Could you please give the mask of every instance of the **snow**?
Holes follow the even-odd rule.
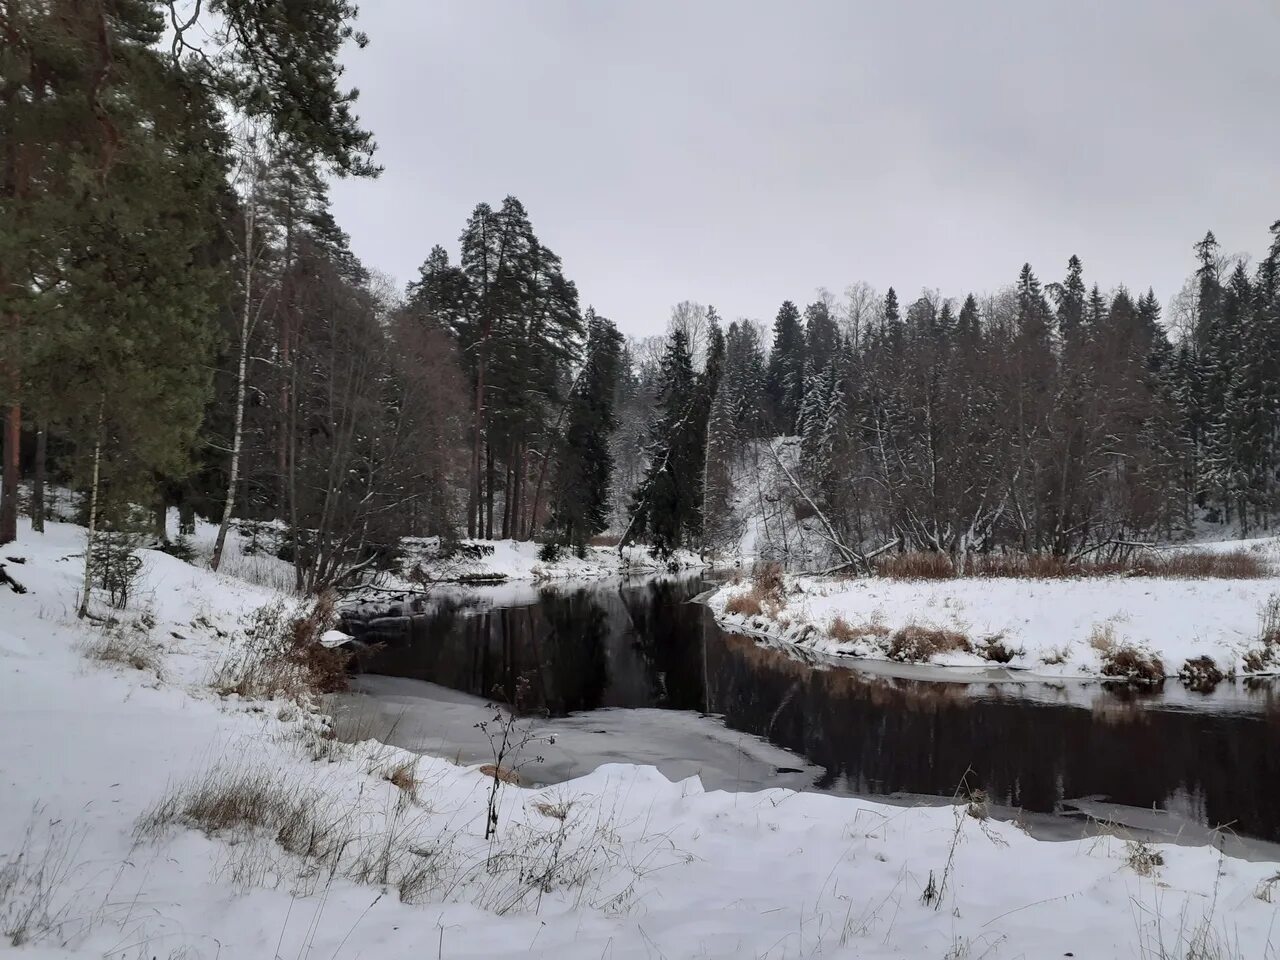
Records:
[[[144,580],[120,626],[154,649],[157,669],[123,667],[86,658],[101,629],[74,619],[83,530],[52,523],[42,537],[23,526],[19,541],[0,550],[28,594],[0,590],[0,894],[0,933],[24,926],[31,941],[14,955],[36,958],[423,958],[860,958],[1185,957],[1194,938],[1224,949],[1199,956],[1276,957],[1276,865],[1224,857],[1212,848],[1163,845],[1144,850],[1110,834],[1062,843],[1035,840],[1013,825],[969,817],[966,806],[902,807],[793,790],[708,791],[696,777],[672,781],[651,766],[613,762],[553,788],[501,787],[497,839],[485,841],[486,801],[494,782],[477,769],[367,740],[349,745],[324,738],[328,720],[305,704],[218,697],[209,687],[210,673],[236,642],[255,608],[281,599],[277,590],[144,551]],[[138,837],[134,826],[166,793],[212,771],[223,780],[244,773],[297,797],[344,840],[334,861],[321,865],[281,848],[274,833],[207,834],[178,824]],[[408,763],[417,779],[416,797],[390,783],[388,770]],[[936,906],[920,901],[929,886],[940,892]]]
[[[1242,579],[1171,579],[1121,576],[1068,579],[967,578],[910,581],[873,577],[838,579],[803,575],[786,577],[785,606],[754,616],[726,612],[729,599],[750,590],[750,583],[729,584],[719,590],[708,600],[721,623],[759,633],[832,655],[885,660],[884,637],[908,626],[957,631],[978,646],[995,638],[1016,654],[1006,666],[1044,676],[1099,675],[1104,657],[1091,638],[1109,638],[1112,643],[1154,653],[1163,661],[1167,675],[1175,675],[1186,660],[1208,655],[1225,674],[1246,674],[1244,654],[1261,646],[1263,608],[1280,595],[1280,578]],[[931,662],[951,667],[990,668],[992,662],[975,653],[951,652],[937,654]],[[856,635],[843,638],[830,635],[837,618]],[[1273,539],[1253,545],[1271,556],[1278,549]],[[1239,548],[1238,540],[1220,548]]]
[[[427,583],[517,581],[539,581],[557,579],[595,579],[626,574],[697,568],[705,565],[697,555],[687,550],[681,549],[668,561],[655,559],[643,545],[629,545],[620,552],[617,547],[588,546],[582,558],[566,547],[554,561],[545,561],[538,557],[543,545],[533,541],[468,539],[459,542],[465,547],[478,548],[482,555],[476,558],[462,555],[441,556],[441,541],[437,538],[406,538],[401,542],[406,553],[398,575],[379,582],[392,590],[396,586],[419,587],[423,578]],[[422,576],[416,579],[410,575],[416,566]]]

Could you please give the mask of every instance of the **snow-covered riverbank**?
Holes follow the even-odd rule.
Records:
[[[836,656],[929,663],[957,667],[990,667],[994,663],[1044,676],[1100,676],[1114,669],[1108,665],[1132,653],[1140,662],[1160,665],[1163,675],[1177,676],[1187,663],[1207,656],[1225,676],[1280,673],[1280,578],[1238,579],[1179,579],[1139,576],[1086,577],[1071,579],[987,578],[908,580],[883,577],[835,578],[801,575],[785,577],[781,588],[759,605],[748,599],[760,593],[749,579],[723,586],[708,600],[719,622]]]
[[[699,568],[706,565],[695,553],[680,549],[668,560],[655,559],[645,545],[630,545],[620,550],[615,546],[588,546],[581,557],[567,547],[547,555],[542,544],[533,541],[503,540],[465,540],[445,545],[437,538],[406,538],[401,545],[404,552],[397,571],[382,578],[382,582],[390,586],[401,585],[418,588],[439,583],[488,583],[510,581],[539,581],[563,579],[597,579],[606,577]]]
[[[1226,858],[1210,847],[1145,846],[1112,836],[1058,843],[1034,840],[1013,825],[980,819],[981,804],[911,809],[776,788],[752,793],[706,792],[696,778],[672,783],[651,767],[614,764],[548,789],[500,788],[496,839],[484,839],[492,780],[477,769],[367,741],[350,745],[330,738],[328,719],[304,703],[219,696],[210,685],[215,673],[245,647],[255,608],[282,601],[277,592],[146,551],[141,584],[115,630],[128,656],[102,662],[104,630],[74,619],[83,531],[57,523],[43,537],[27,533],[0,551],[0,562],[29,589],[22,596],[0,586],[0,870],[0,943],[25,942],[22,955],[45,958],[405,957],[691,958],[696,957],[1124,957],[1272,957],[1279,941],[1277,865]]]

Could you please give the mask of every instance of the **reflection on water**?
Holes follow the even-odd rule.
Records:
[[[719,714],[730,728],[758,735],[808,758],[825,771],[813,786],[872,795],[898,792],[951,796],[961,781],[984,789],[995,803],[1046,813],[1062,809],[1066,800],[1097,797],[1128,806],[1169,810],[1202,823],[1232,825],[1242,834],[1280,840],[1280,712],[1274,684],[1224,684],[1213,695],[1193,694],[1170,682],[1162,694],[1140,696],[1079,681],[1021,683],[993,680],[942,682],[857,670],[719,629],[704,606],[688,602],[706,585],[695,576],[606,585],[544,588],[510,596],[473,591],[434,602],[432,611],[404,618],[347,623],[352,632],[387,642],[363,664],[369,672],[427,680],[474,694],[512,699],[522,676],[528,681],[521,709],[558,715],[604,707],[656,707]]]

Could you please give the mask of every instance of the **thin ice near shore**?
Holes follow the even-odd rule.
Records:
[[[7,940],[24,939],[23,955],[42,958],[421,957],[860,957],[1184,957],[1194,945],[1209,957],[1275,957],[1277,865],[1229,859],[1210,847],[1139,846],[1111,836],[1057,843],[1034,840],[1012,825],[981,820],[981,804],[902,809],[864,801],[788,791],[705,792],[696,778],[672,783],[647,766],[611,765],[549,790],[501,787],[498,838],[483,840],[490,779],[478,771],[366,741],[349,745],[326,738],[327,721],[306,703],[221,698],[208,687],[211,674],[243,638],[253,610],[281,594],[146,551],[143,587],[120,620],[151,651],[140,667],[88,659],[98,634],[74,618],[81,529],[55,523],[43,538],[24,532],[8,549],[28,593],[0,592],[0,804],[0,928]],[[179,822],[137,834],[163,798],[212,772],[219,778],[251,778],[305,801],[316,825],[341,824],[342,853],[322,862],[279,831],[203,831]]]

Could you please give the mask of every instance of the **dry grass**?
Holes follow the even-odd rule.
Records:
[[[521,781],[519,774],[513,770],[493,764],[485,764],[478,767],[478,772],[485,776],[493,778],[503,783],[519,785]]]
[[[542,815],[560,821],[565,821],[568,817],[573,805],[573,801],[563,801],[556,803],[551,803],[539,801],[533,804],[533,808]]]
[[[951,579],[956,576],[956,570],[949,556],[943,552],[905,552],[884,554],[874,560],[874,567],[877,574],[883,577],[900,580],[938,580]]]
[[[1050,555],[1013,552],[974,554],[967,558],[964,576],[982,578],[1059,579],[1112,576],[1140,576],[1170,579],[1260,579],[1271,575],[1270,567],[1260,554],[1243,549],[1221,552],[1186,549],[1171,551],[1142,550],[1117,559],[1069,559]],[[876,573],[891,580],[943,580],[959,577],[960,573],[949,554],[933,551],[886,554],[874,561]]]
[[[1156,555],[1149,559],[1153,568],[1149,575],[1168,578],[1201,579],[1261,579],[1271,575],[1270,567],[1261,555],[1242,548],[1223,552],[1213,552],[1198,550],[1184,550]]]
[[[1118,645],[1115,633],[1114,626],[1110,623],[1100,623],[1094,625],[1088,638],[1089,645],[1104,657],[1110,655]]]
[[[1125,862],[1134,872],[1141,876],[1148,877],[1154,875],[1159,867],[1163,866],[1165,862],[1162,853],[1141,840],[1127,840]]]
[[[973,652],[973,646],[969,639],[957,631],[911,624],[899,629],[890,636],[885,653],[892,659],[904,662],[922,663],[930,661],[939,654],[954,652]]]
[[[323,646],[318,639],[336,622],[333,594],[323,594],[308,607],[296,607],[282,601],[267,605],[255,612],[254,619],[238,649],[222,660],[215,668],[212,685],[223,696],[232,694],[251,699],[269,699],[276,696],[301,699],[346,689],[349,654],[342,650]]]
[[[0,856],[0,943],[17,948],[50,936],[67,937],[70,927],[81,925],[73,919],[73,911],[80,907],[78,892],[70,886],[86,867],[77,860],[83,833],[74,831],[57,819],[39,824],[34,816],[28,824],[19,850]]]
[[[417,758],[409,758],[398,762],[393,762],[382,766],[378,772],[381,778],[392,784],[408,799],[416,801],[420,784],[417,774]]]
[[[884,624],[877,621],[855,625],[851,625],[842,617],[837,616],[831,623],[827,630],[829,637],[839,642],[852,642],[868,638],[884,639],[889,636],[890,631]]]
[[[318,842],[333,829],[332,825],[323,828],[316,817],[317,798],[308,792],[286,786],[264,771],[214,769],[170,791],[137,821],[134,833],[137,840],[154,839],[174,824],[184,824],[210,835],[228,834],[246,830],[261,830],[272,833],[283,848],[292,852],[315,853]],[[303,837],[311,838],[304,846],[298,842]]]
[[[1102,675],[1113,680],[1125,682],[1138,687],[1154,687],[1162,683],[1166,674],[1164,662],[1155,654],[1118,640],[1112,623],[1095,624],[1088,639],[1090,646],[1099,653],[1102,663]]]
[[[763,612],[763,607],[759,598],[752,591],[731,596],[724,607],[726,613],[750,617],[760,616]]]
[[[733,595],[726,603],[725,612],[750,617],[765,615],[775,616],[786,606],[785,585],[781,564],[775,563],[760,563],[753,568],[749,589],[744,593]]]
[[[545,819],[513,824],[502,836],[484,840],[453,811],[443,817],[401,801],[376,810],[357,798],[339,799],[284,778],[277,772],[226,767],[213,769],[167,792],[134,826],[138,841],[157,840],[176,824],[192,827],[225,841],[224,856],[214,873],[238,889],[285,886],[298,896],[310,896],[337,879],[394,890],[405,903],[460,899],[498,914],[537,909],[544,893],[573,889],[576,906],[622,912],[633,902],[638,878],[679,860],[667,837],[645,837],[625,849],[607,810],[593,803],[580,808],[572,800],[551,798],[534,804]]]
[[[1280,667],[1280,594],[1273,594],[1262,606],[1259,612],[1259,645],[1245,652],[1243,656],[1243,664],[1246,672],[1256,674],[1276,672]]]
[[[96,661],[113,664],[145,672],[160,677],[162,670],[162,656],[160,650],[151,640],[146,630],[138,624],[128,626],[116,624],[107,626],[84,644],[82,650],[85,656]]]

